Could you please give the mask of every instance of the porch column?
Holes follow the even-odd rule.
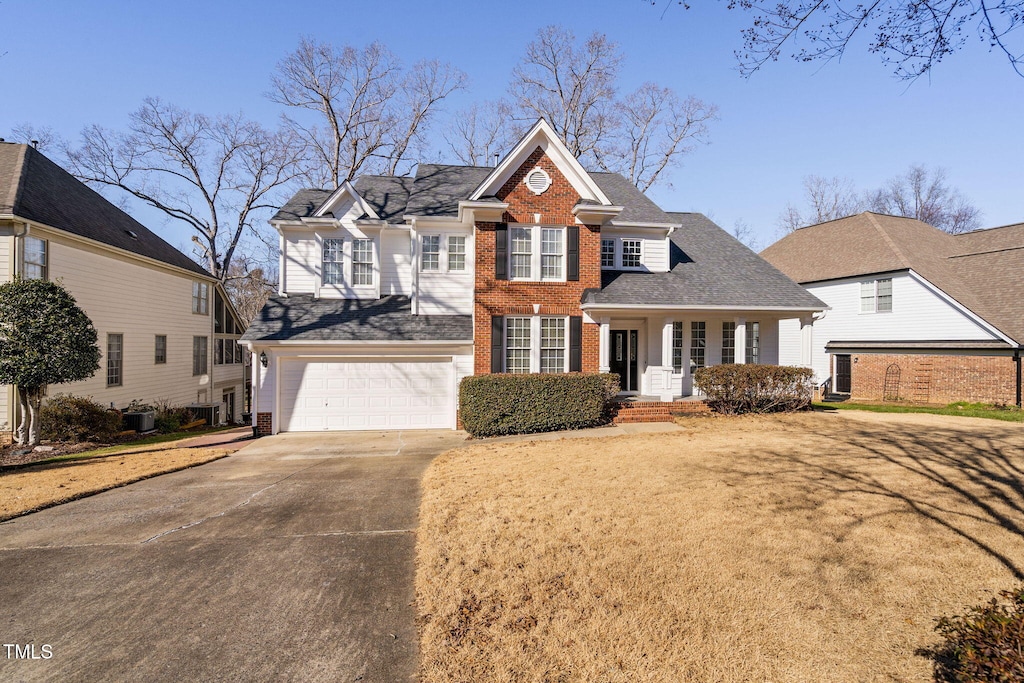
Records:
[[[599,372],[607,374],[610,370],[609,350],[610,330],[610,319],[606,317],[600,318],[599,347]]]
[[[662,337],[662,353],[661,366],[671,368],[673,365],[673,331],[674,319],[670,318],[666,318],[663,324]]]
[[[808,315],[800,317],[800,336],[801,340],[800,353],[800,364],[811,369],[813,361],[813,316]]]
[[[736,318],[735,337],[734,361],[737,365],[746,363],[746,322],[745,318]]]

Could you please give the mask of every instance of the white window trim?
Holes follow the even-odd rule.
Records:
[[[858,315],[883,314],[888,314],[894,312],[895,295],[893,278],[877,278],[873,280],[860,281],[858,284]],[[879,295],[879,283],[882,281],[890,281],[890,297],[892,300],[892,304],[889,310],[884,311],[878,309]],[[867,284],[871,284],[873,287],[872,309],[868,310],[863,309],[863,299],[861,293],[862,287]]]
[[[48,240],[36,236],[28,235],[22,244],[22,277],[29,279],[26,271],[30,265],[41,268],[42,272],[41,277],[31,279],[36,279],[49,280],[49,272],[50,246]],[[43,262],[40,264],[29,261],[28,256],[29,251],[28,246],[29,240],[35,240],[42,244],[42,254]]]
[[[378,277],[378,268],[377,241],[370,237],[352,238],[351,267],[352,276],[351,281],[353,289],[371,289],[377,287]],[[356,241],[370,241],[370,283],[366,284],[359,284],[355,283],[355,267],[356,263],[354,259],[355,251]]]
[[[614,264],[611,266],[601,265],[602,270],[618,270],[632,272],[646,271],[646,246],[647,238],[636,236],[618,236],[612,237],[602,236],[602,241],[610,241],[614,242]],[[624,249],[623,240],[634,241],[640,242],[640,264],[637,266],[623,266],[622,259]]]
[[[422,274],[446,274],[465,275],[471,273],[472,263],[472,236],[465,233],[457,232],[420,232],[417,237],[418,241],[417,270]],[[439,237],[438,268],[430,270],[423,270],[423,237]],[[450,237],[460,237],[464,239],[465,249],[464,253],[465,259],[464,268],[452,270],[449,266],[449,241]]]
[[[504,318],[505,322],[502,332],[502,366],[504,371],[508,373],[507,364],[508,342],[507,329],[507,319],[530,319],[530,373],[540,373],[541,343],[542,334],[541,319],[560,319],[564,321],[565,331],[565,345],[563,361],[563,374],[569,373],[570,349],[571,344],[570,335],[570,323],[569,316],[545,315],[509,315]],[[545,373],[549,374],[560,374],[558,373]]]
[[[335,287],[345,285],[345,245],[346,239],[342,237],[327,237],[319,240],[320,254],[320,284],[324,287]],[[340,261],[333,261],[329,263],[340,263],[341,269],[341,281],[337,282],[327,283],[325,275],[327,262],[324,257],[325,255],[327,241],[341,241],[341,250]]]
[[[537,225],[521,225],[509,226],[507,258],[507,270],[510,281],[527,282],[567,282],[567,268],[568,264],[567,243],[567,232],[565,226],[535,224]],[[561,276],[557,278],[542,277],[542,237],[544,229],[560,231],[561,237]],[[512,258],[513,254],[511,233],[512,229],[524,229],[530,231],[531,245],[531,274],[529,278],[513,276]]]
[[[192,298],[192,313],[195,315],[209,315],[209,283],[201,281],[193,281]],[[205,288],[205,296],[202,295]]]
[[[316,274],[316,278],[319,288],[331,291],[341,291],[347,288],[354,291],[367,292],[376,290],[380,281],[380,245],[378,237],[368,235],[358,236],[353,234],[332,236],[318,234],[319,256],[319,269]],[[371,244],[371,254],[372,284],[354,285],[354,246],[356,240],[369,240]],[[326,283],[324,276],[324,245],[327,240],[342,240],[341,264],[342,276],[341,282],[333,283]]]

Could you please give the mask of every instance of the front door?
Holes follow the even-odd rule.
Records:
[[[620,390],[624,392],[638,390],[638,365],[637,360],[638,330],[610,330],[610,372],[618,374],[620,378]]]
[[[234,422],[235,410],[235,393],[233,389],[231,391],[223,393],[223,401],[226,406],[226,420],[229,422]]]
[[[835,354],[836,370],[836,384],[835,391],[838,393],[850,394],[851,390],[851,356],[847,354]]]

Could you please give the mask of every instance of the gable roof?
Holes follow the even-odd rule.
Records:
[[[1020,345],[1024,339],[1024,278],[1019,277],[1024,268],[1024,224],[955,235],[951,235],[918,220],[867,212],[799,229],[760,252],[763,257],[798,282],[809,283],[910,269]]]
[[[674,223],[682,225],[671,234],[671,271],[663,273],[649,273],[606,271],[602,273],[602,289],[587,291],[583,304],[646,304],[685,307],[780,308],[824,310],[826,305],[745,246],[702,214],[669,212],[665,215]]]
[[[184,254],[29,145],[1,142],[0,147],[0,215],[8,215],[41,224],[212,278],[208,272]]]

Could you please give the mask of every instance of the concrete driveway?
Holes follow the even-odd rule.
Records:
[[[435,454],[464,443],[464,433],[445,431],[283,434],[261,439],[225,459],[188,470],[161,476],[0,524],[0,681],[265,681],[401,681],[413,679],[418,662],[413,606],[414,552],[420,476]]]

